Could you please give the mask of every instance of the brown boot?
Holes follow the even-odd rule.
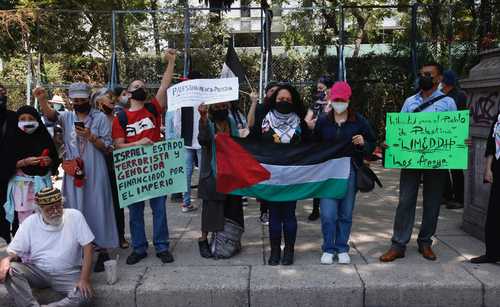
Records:
[[[434,261],[437,259],[436,255],[435,255],[430,246],[422,246],[424,247],[419,247],[418,251],[424,258],[429,260]]]
[[[391,262],[399,258],[403,258],[405,257],[405,253],[404,251],[400,251],[393,248],[390,248],[388,251],[381,256],[380,256],[379,260],[382,262]]]

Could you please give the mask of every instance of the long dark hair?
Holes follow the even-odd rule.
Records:
[[[276,104],[276,100],[278,95],[281,90],[286,90],[291,93],[292,99],[293,108],[293,112],[297,114],[301,120],[305,117],[306,111],[301,99],[299,92],[292,85],[288,84],[279,84],[277,89],[269,99],[269,103],[266,107],[267,112],[275,108]]]

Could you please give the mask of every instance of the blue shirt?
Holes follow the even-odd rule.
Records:
[[[429,97],[424,99],[421,95],[421,92],[417,93],[417,94],[406,99],[404,104],[400,112],[405,112],[410,113],[423,103],[428,101],[434,98],[445,94],[439,90],[437,90]],[[455,102],[452,97],[445,97],[435,102],[430,106],[421,111],[423,112],[437,112],[456,111],[457,109]]]

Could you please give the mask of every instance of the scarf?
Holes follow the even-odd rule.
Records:
[[[300,124],[300,119],[297,114],[293,113],[285,114],[280,113],[273,109],[266,115],[262,123],[262,131],[267,132],[271,128],[275,132],[279,139],[281,143],[290,143],[296,131]]]
[[[498,160],[500,157],[500,114],[499,114],[493,130],[493,134],[492,136],[495,140],[496,149],[495,154],[496,159]]]

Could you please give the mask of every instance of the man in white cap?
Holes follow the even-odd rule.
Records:
[[[118,247],[118,236],[113,206],[111,186],[106,166],[105,155],[112,143],[111,134],[111,124],[106,115],[90,105],[90,86],[82,82],[70,84],[68,95],[71,101],[74,111],[55,111],[49,106],[44,88],[35,89],[34,94],[40,104],[43,113],[50,121],[57,121],[63,128],[64,151],[63,162],[64,175],[62,191],[67,202],[66,206],[71,208],[78,209],[84,216],[95,236],[94,244],[98,246],[99,255],[95,265],[94,272],[104,272],[104,262],[110,259],[106,249]]]
[[[45,188],[36,194],[36,201],[39,207],[39,213],[31,215],[21,225],[13,240],[7,248],[8,256],[0,260],[0,282],[4,282],[7,290],[17,306],[39,306],[32,293],[31,287],[36,288],[51,288],[65,297],[60,300],[52,303],[47,306],[79,306],[88,302],[92,295],[92,289],[90,280],[93,248],[91,243],[95,239],[83,216],[77,209],[63,209],[63,201],[60,191],[55,188]],[[22,257],[23,262],[19,262]]]

